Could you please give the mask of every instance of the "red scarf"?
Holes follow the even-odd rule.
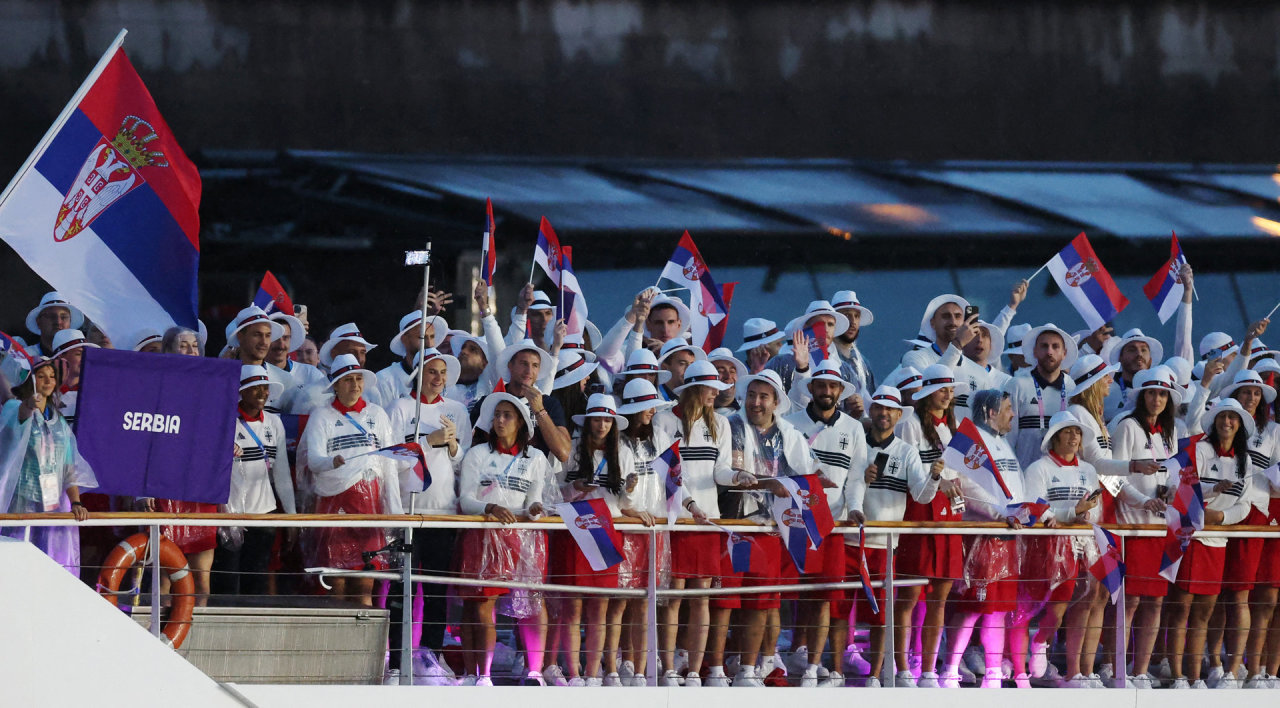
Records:
[[[366,401],[362,398],[357,400],[355,404],[349,407],[343,404],[336,397],[332,404],[335,409],[341,413],[361,412],[366,408]]]
[[[238,404],[237,408],[240,418],[247,422],[261,422],[264,420],[263,411],[259,410],[258,414],[254,417],[250,417]]]
[[[423,396],[419,393],[419,399],[422,403],[426,405],[430,405],[435,404],[440,402],[444,399],[441,395],[437,395],[433,400],[428,400]]]
[[[929,417],[934,427],[937,427],[946,425],[946,420],[945,413],[943,417],[937,417],[930,413],[929,412]]]
[[[503,448],[495,437],[492,441],[493,447],[496,452],[507,455],[516,456],[521,452],[520,446],[518,441],[514,442],[512,446],[508,448]]]
[[[1064,459],[1051,450],[1047,454],[1060,466],[1066,467],[1078,465],[1079,458],[1078,454],[1069,462]]]

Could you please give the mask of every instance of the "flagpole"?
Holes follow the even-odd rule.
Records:
[[[1280,303],[1277,303],[1267,315],[1267,316],[1263,318],[1269,320],[1272,315],[1280,308]]]
[[[1044,270],[1048,267],[1049,263],[1047,261],[1046,264],[1042,265],[1035,273],[1027,279],[1028,284],[1037,276]]]
[[[106,51],[45,134],[0,195],[0,207],[3,205],[21,178],[43,155],[52,139],[62,128],[109,63],[115,52],[122,44],[128,31],[122,28]]]
[[[419,437],[421,429],[422,387],[425,367],[421,361],[425,351],[427,312],[429,297],[429,278],[431,258],[432,242],[428,241],[425,247],[426,257],[424,261],[423,298],[420,313],[418,363],[416,378],[414,429],[413,443],[420,444]],[[410,622],[403,621],[411,617],[412,610],[413,584],[402,580],[402,602],[400,662],[401,685],[412,685],[413,679],[412,628]],[[402,564],[405,569],[412,566],[413,529],[407,527],[404,532],[404,542],[405,546],[402,550]],[[413,513],[415,497],[411,493],[409,513]],[[424,476],[428,471],[424,468]]]
[[[425,350],[425,330],[427,319],[428,288],[431,256],[432,243],[428,241],[425,248],[427,256],[424,265],[423,293],[424,293],[420,314],[421,319],[419,335],[419,345],[418,356],[422,357]],[[419,365],[416,376],[417,392],[415,398],[415,428],[413,441],[417,444],[421,426],[422,388],[424,366]]]

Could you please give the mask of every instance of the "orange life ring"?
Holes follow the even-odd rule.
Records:
[[[166,643],[176,649],[181,646],[190,629],[195,604],[194,581],[185,557],[177,545],[167,538],[162,537],[160,545],[160,564],[169,577],[172,602],[169,617],[162,625],[161,632]],[[134,564],[145,560],[149,539],[146,533],[138,533],[120,542],[109,554],[104,562],[98,581],[99,593],[113,605],[117,605],[118,590],[125,574]]]

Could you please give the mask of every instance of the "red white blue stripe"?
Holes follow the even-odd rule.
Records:
[[[267,271],[252,304],[257,306],[269,315],[278,312],[290,315],[294,313],[292,300],[277,279],[271,272]]]
[[[782,477],[777,480],[789,491],[789,497],[776,497],[771,510],[783,541],[798,570],[805,572],[805,558],[808,548],[817,549],[834,527],[834,521],[818,474],[796,477]]]
[[[1096,256],[1085,234],[1081,233],[1048,262],[1047,267],[1064,294],[1082,317],[1089,329],[1096,329],[1110,321],[1128,305],[1128,301],[1119,290],[1114,281]]]
[[[623,559],[622,553],[614,539],[616,535],[607,503],[601,498],[592,500],[564,503],[557,506],[557,513],[563,519],[568,530],[593,570],[599,572],[618,565]]]
[[[684,500],[688,493],[683,485],[682,470],[679,448],[680,443],[677,441],[655,458],[650,464],[654,474],[663,477],[668,521],[669,525],[674,525]]]
[[[665,279],[689,291],[691,318],[690,328],[693,345],[704,348],[710,331],[728,317],[728,307],[725,303],[721,287],[717,284],[688,231],[685,230],[673,254],[665,265],[659,280]]]
[[[1179,483],[1171,503],[1166,506],[1165,511],[1167,530],[1159,574],[1171,582],[1175,582],[1181,560],[1195,532],[1204,529],[1204,501],[1195,464],[1194,447],[1204,435],[1197,435],[1179,440],[1178,451],[1168,462],[1177,462],[1179,466]]]
[[[553,229],[546,217],[542,217],[540,224],[534,258],[535,265],[541,268],[550,280],[558,289],[561,285],[560,265],[561,261],[561,246]]]
[[[1174,232],[1172,237],[1170,257],[1143,288],[1144,293],[1157,312],[1162,325],[1177,311],[1185,290],[1180,278],[1181,268],[1188,263]]]
[[[493,288],[493,280],[496,267],[496,226],[491,199],[486,198],[486,215],[482,241],[481,278],[489,288]]]
[[[880,615],[879,603],[875,593],[869,573],[865,550],[865,526],[859,526],[859,575],[863,591],[871,608],[873,614]]]
[[[413,470],[423,484],[424,491],[431,483],[431,477],[427,467],[425,453],[420,444],[415,442],[404,442],[375,450],[366,454],[382,456],[397,460],[410,460],[414,462]]]
[[[1107,590],[1114,605],[1117,601],[1122,591],[1125,574],[1125,566],[1123,562],[1117,538],[1110,532],[1096,524],[1092,524],[1096,543],[1100,552],[1098,559],[1090,567],[1090,572]]]
[[[960,470],[973,470],[984,469],[992,475],[998,486],[1008,500],[1012,500],[1013,496],[997,467],[994,463],[994,459],[975,424],[966,417],[961,422],[943,454],[944,464],[951,469]]]
[[[557,307],[557,317],[564,320],[569,334],[581,334],[585,329],[588,317],[587,303],[580,284],[573,270],[571,262],[572,254],[571,247],[562,247],[560,264],[562,305]]]

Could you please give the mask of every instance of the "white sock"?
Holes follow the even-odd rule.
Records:
[[[724,676],[723,666],[710,666],[708,676],[711,677],[715,677]]]
[[[820,667],[818,663],[809,663],[806,670],[807,673],[816,673]]]

